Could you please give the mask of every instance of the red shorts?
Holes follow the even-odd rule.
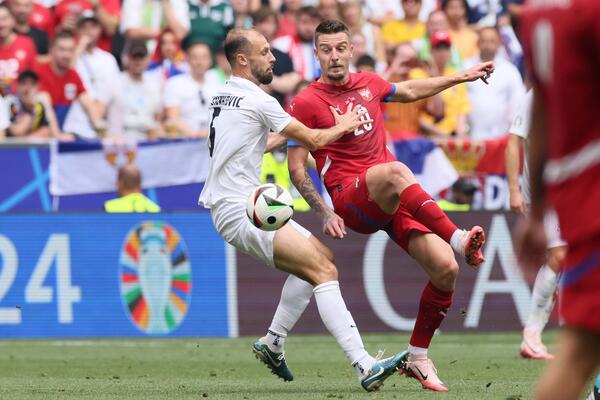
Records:
[[[570,246],[565,262],[565,267],[561,277],[560,308],[562,318],[567,326],[585,329],[600,334],[600,236],[593,240],[589,240],[584,244]]]
[[[369,196],[366,180],[366,170],[359,175],[346,181],[329,191],[336,212],[344,221],[346,226],[359,233],[370,234],[383,229],[390,237],[395,242],[408,252],[408,245],[411,233],[415,231],[427,233],[432,232],[419,222],[403,207],[399,207],[395,214],[391,215],[384,212]]]

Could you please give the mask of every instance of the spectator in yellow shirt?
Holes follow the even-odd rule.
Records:
[[[442,8],[448,19],[450,36],[454,45],[460,54],[463,60],[469,59],[478,55],[478,36],[474,29],[470,28],[468,24],[467,12],[468,8],[467,0],[444,0],[442,3]]]
[[[444,109],[444,115],[441,119],[435,120],[429,116],[422,116],[421,126],[426,133],[433,136],[445,136],[453,134],[460,137],[465,137],[467,132],[467,116],[471,109],[466,86],[462,84],[453,87],[440,93]],[[451,58],[451,47],[452,43],[448,32],[439,31],[433,34],[430,40],[432,58],[430,63],[429,72],[422,68],[411,71],[410,78],[413,79],[426,78],[432,76],[450,76],[457,72],[448,65]]]
[[[106,213],[156,213],[161,211],[160,207],[155,203],[149,199],[142,193],[141,184],[142,177],[138,168],[131,164],[128,164],[119,169],[117,180],[117,189],[120,197],[112,200],[106,201],[104,205]]]
[[[425,34],[425,24],[419,20],[419,14],[421,7],[421,0],[402,0],[401,3],[405,17],[403,20],[396,20],[385,23],[382,28],[382,38],[386,45],[396,45],[409,42],[421,37]]]

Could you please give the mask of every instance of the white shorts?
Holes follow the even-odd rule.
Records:
[[[544,226],[546,235],[548,240],[547,249],[551,249],[557,247],[566,246],[566,242],[562,239],[560,227],[557,215],[554,210],[547,210],[544,216]]]
[[[232,245],[240,251],[264,262],[269,266],[274,267],[273,249],[273,241],[276,231],[263,231],[253,225],[248,218],[246,212],[246,203],[221,201],[211,207],[211,214],[213,223],[216,229],[226,242]],[[312,233],[294,221],[290,219],[289,224],[299,232],[304,237],[309,238]]]

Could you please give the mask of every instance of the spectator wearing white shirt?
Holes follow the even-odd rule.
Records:
[[[113,83],[115,78],[120,72],[117,62],[112,54],[98,47],[98,43],[102,33],[102,29],[98,19],[92,10],[86,10],[81,14],[78,24],[78,41],[75,56],[75,68],[81,79],[89,96],[94,102],[99,115],[104,119],[109,107],[113,106],[116,100],[118,88]],[[92,127],[84,110],[79,102],[75,102],[67,115],[63,128],[67,132],[77,132],[81,138],[92,139],[97,138],[97,131]],[[120,135],[120,125],[119,121],[104,121],[108,134]]]
[[[190,69],[189,73],[181,74],[168,79],[164,91],[164,105],[167,122],[166,122],[168,133],[172,130],[185,137],[206,138],[208,134],[209,112],[208,107],[212,96],[221,84],[215,78],[211,79],[206,73],[212,65],[212,59],[209,46],[201,42],[192,42],[186,50],[187,58]]]
[[[467,66],[473,65],[479,62],[495,61],[495,71],[487,86],[481,81],[467,83],[469,99],[472,106],[472,110],[468,118],[470,127],[470,138],[478,140],[494,139],[507,134],[515,111],[515,107],[525,90],[519,71],[516,67],[498,54],[501,44],[501,39],[498,31],[494,26],[480,29],[478,44],[480,55],[470,60]]]
[[[126,70],[120,74],[120,82],[117,83],[120,93],[118,104],[111,112],[122,113],[122,132],[124,136],[138,140],[152,139],[162,135],[162,126],[160,122],[161,101],[160,96],[160,84],[150,79],[145,73],[149,60],[147,46],[141,41],[132,41],[129,45],[127,51]]]
[[[169,28],[176,36],[178,40],[182,40],[187,34],[190,28],[190,21],[188,9],[188,4],[186,0],[124,0],[122,6],[122,16],[120,28],[121,32],[125,35],[128,41],[135,40],[143,40],[147,41],[148,49],[151,54],[154,52],[157,44],[156,38],[158,38],[162,30]]]

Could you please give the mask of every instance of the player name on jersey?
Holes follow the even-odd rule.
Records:
[[[246,96],[243,96],[221,95],[223,96],[215,96],[212,98],[210,106],[214,107],[217,106],[240,107],[239,104],[242,99]]]

